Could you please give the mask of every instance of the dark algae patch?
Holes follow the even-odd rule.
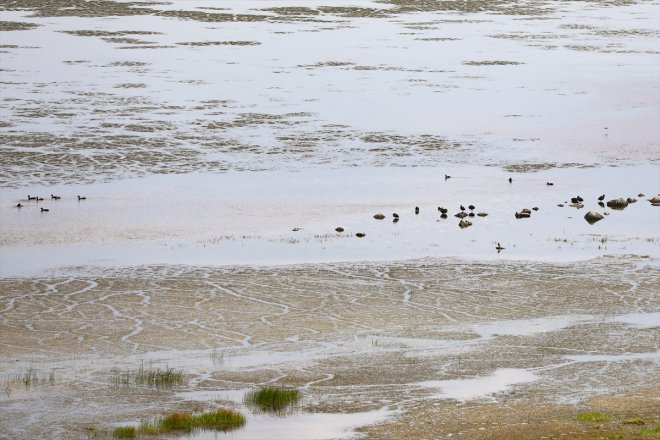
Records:
[[[28,30],[33,29],[39,26],[39,25],[31,23],[22,22],[18,22],[0,21],[0,31],[15,31]]]

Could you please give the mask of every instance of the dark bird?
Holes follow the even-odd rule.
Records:
[[[462,205],[460,205],[460,209],[461,211],[465,211],[466,208]]]
[[[41,208],[41,212],[49,212],[49,209]]]
[[[399,217],[395,217],[394,219],[393,217],[393,223],[397,223],[399,221]]]
[[[599,198],[598,196],[598,200],[602,202],[604,200],[605,196],[605,194],[601,195]]]
[[[508,179],[509,183],[512,183],[512,178],[510,178]]]
[[[392,214],[394,218],[398,219],[399,217],[400,216],[396,213],[394,213]]]
[[[555,184],[552,182],[547,182],[546,185],[548,186],[552,186]]]
[[[439,211],[443,214],[447,214],[448,213],[448,209],[447,208],[439,207]]]
[[[77,196],[78,200],[86,200],[86,197],[82,197],[79,195]]]
[[[602,202],[598,202],[598,205],[602,208],[606,207],[605,206],[605,204],[601,201]]]
[[[361,238],[366,236],[366,234],[361,232],[359,232],[355,234],[357,236],[355,237]]]
[[[42,197],[35,197],[35,200],[38,201],[42,201],[45,199]]]
[[[441,216],[441,218],[446,219],[448,217],[447,214],[448,213],[442,213]]]
[[[579,196],[575,197],[577,198],[578,202],[582,202],[585,200],[581,197]]]
[[[335,231],[340,233],[344,231],[344,228],[342,227],[338,227],[334,229],[336,230]]]
[[[472,212],[475,208],[475,206],[473,205],[469,205],[468,207]]]
[[[415,214],[419,214],[419,207],[415,207]]]
[[[532,210],[537,211],[540,209],[537,207],[533,207]]]
[[[571,199],[571,203],[579,203],[579,199],[576,197],[572,197]]]
[[[31,197],[29,194],[27,197],[28,202],[30,200],[35,200],[37,199],[36,195],[35,197]]]
[[[499,254],[500,251],[505,249],[506,248],[502,247],[500,243],[498,241],[496,248]]]
[[[17,208],[21,208],[23,205],[20,203],[19,202],[16,206]]]
[[[451,178],[451,176],[450,175],[446,175],[446,173],[444,177],[446,181],[447,180]]]
[[[52,194],[51,193],[51,198],[55,200],[57,200],[61,199],[61,196],[56,196]]]
[[[473,212],[471,212],[467,215],[470,217],[474,217],[475,215],[475,213]]]

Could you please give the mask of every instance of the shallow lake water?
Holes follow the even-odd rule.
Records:
[[[580,405],[596,396],[646,392],[658,379],[660,360],[660,209],[648,200],[660,194],[659,1],[494,1],[443,2],[412,0],[84,1],[21,0],[0,6],[0,392],[0,439],[110,439],[114,428],[180,411],[198,412],[223,407],[241,410],[249,420],[243,429],[228,433],[200,432],[189,438],[286,439],[391,438],[398,423],[418,424],[418,415],[431,410],[434,429],[450,422],[433,411],[480,414],[491,405]],[[285,418],[254,413],[243,402],[246,391],[269,384],[301,389],[302,405]],[[181,370],[184,380],[173,387],[121,386],[115,376],[141,367]],[[637,199],[621,211],[598,205],[600,197]],[[481,433],[446,427],[442,437],[483,438]],[[466,229],[458,227],[460,206],[475,214]],[[593,225],[583,217],[591,209],[606,216]],[[569,206],[576,196],[584,198],[582,208]],[[523,208],[532,210],[530,218],[515,218]],[[29,373],[34,381],[24,387],[20,379]],[[441,218],[438,207],[448,208],[448,219]]]

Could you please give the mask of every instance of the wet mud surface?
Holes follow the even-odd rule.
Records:
[[[6,378],[29,363],[40,375],[55,374],[54,384],[8,388],[0,403],[4,415],[2,430],[18,438],[85,438],[92,427],[102,436],[104,428],[171,409],[210,407],[219,404],[241,408],[243,391],[255,385],[268,383],[301,387],[304,394],[302,413],[371,413],[364,423],[383,422],[383,413],[398,421],[365,430],[372,438],[384,438],[404,426],[408,435],[475,431],[474,439],[484,423],[500,423],[502,406],[535,403],[539,415],[573,413],[590,399],[603,395],[649,393],[658,377],[658,270],[645,259],[617,257],[564,265],[541,263],[468,263],[457,261],[421,260],[417,262],[309,265],[274,268],[244,268],[139,267],[121,270],[80,268],[38,279],[7,278],[2,280],[2,372]],[[138,367],[142,361],[183,370],[186,380],[182,386],[157,390],[114,385],[112,370]],[[295,431],[299,416],[279,419],[279,425]],[[445,420],[426,431],[417,424],[429,417]],[[449,421],[458,414],[471,414],[463,427]],[[53,398],[64,402],[55,409]]]

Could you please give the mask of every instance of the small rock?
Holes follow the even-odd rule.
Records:
[[[471,212],[467,215],[470,217],[474,217],[475,215],[475,213],[473,212]]]
[[[419,214],[419,207],[415,207],[415,214]]]
[[[472,225],[472,222],[468,221],[464,219],[461,219],[459,223],[459,227],[462,229],[466,228]]]
[[[442,213],[440,217],[444,219],[448,218],[447,214],[446,213]]]
[[[546,185],[548,186],[552,186],[555,184],[552,182],[546,182]]]
[[[393,217],[393,223],[398,223],[399,221],[399,217],[395,217],[394,219]]]
[[[488,216],[488,213],[484,212],[481,212],[477,213],[477,216],[481,217],[485,217]]]
[[[295,227],[291,230],[295,232],[302,230],[300,229],[302,228],[297,227]]]
[[[584,204],[577,202],[578,203],[573,203],[568,206],[573,207],[579,209],[580,209],[584,207]]]
[[[521,210],[521,213],[528,214],[532,215],[531,214],[531,210],[530,210],[526,208],[525,208]]]
[[[625,200],[629,203],[628,204],[636,203],[638,200],[636,198],[632,197],[629,197]]]
[[[622,198],[617,198],[619,199],[613,199],[607,202],[607,206],[612,209],[618,210],[622,210],[626,207],[628,206],[628,201]]]
[[[653,204],[657,204],[660,203],[660,196],[656,196],[648,200]]]
[[[339,233],[344,232],[344,228],[342,227],[338,227],[334,229],[336,230],[335,231]]]
[[[603,219],[604,217],[603,215],[597,212],[593,211],[590,211],[586,213],[584,217],[587,222],[591,224],[593,224]]]
[[[638,197],[643,198],[641,197],[645,197],[646,196],[642,193],[640,193],[639,192]]]
[[[530,218],[531,216],[531,214],[526,212],[516,212],[515,214],[515,218],[519,219],[524,218]]]
[[[537,207],[533,207],[532,209],[533,211],[537,211],[540,209]]]
[[[374,219],[381,220],[385,218],[385,215],[381,213],[378,213],[373,216]]]
[[[355,234],[357,236],[355,237],[362,238],[366,236],[366,234],[365,233],[359,232]]]
[[[560,207],[564,207],[564,204],[559,204],[556,206]]]
[[[610,213],[606,211],[602,214],[606,216],[610,215]]]
[[[464,212],[460,212],[460,213],[455,214],[455,217],[463,219],[464,218],[468,216],[468,214]]]

